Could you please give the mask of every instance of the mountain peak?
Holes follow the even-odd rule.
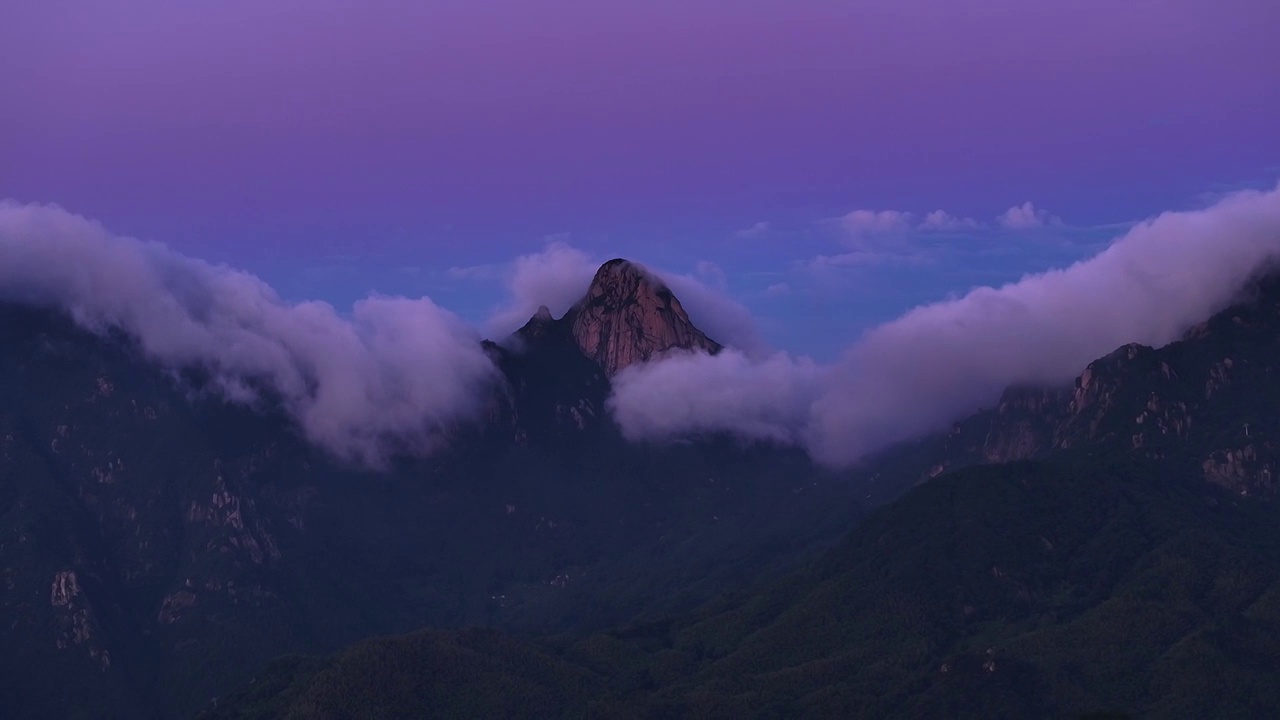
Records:
[[[623,258],[616,258],[603,263],[594,276],[587,294],[606,292],[609,288],[629,284],[651,284],[666,290],[665,284],[659,279],[654,276],[643,266]]]
[[[573,307],[565,318],[571,325],[573,337],[584,354],[596,362],[611,376],[629,365],[645,361],[672,349],[700,350],[715,354],[722,347],[693,325],[680,302],[663,282],[642,266],[621,258],[604,262],[595,275],[585,297]]]

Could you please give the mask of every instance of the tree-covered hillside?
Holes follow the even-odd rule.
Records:
[[[477,633],[419,635],[363,643],[330,659],[280,662],[246,693],[227,700],[209,718],[477,716],[508,708],[512,717],[676,717],[1079,717],[1099,712],[1148,717],[1267,717],[1280,709],[1280,539],[1274,507],[1231,496],[1196,477],[1178,476],[1149,461],[1081,453],[1046,461],[977,467],[932,481],[875,514],[840,545],[802,572],[753,591],[722,599],[682,619],[630,627],[577,640],[549,637],[518,640]],[[476,705],[475,697],[494,695],[509,705]],[[443,671],[444,666],[469,668],[464,679]]]

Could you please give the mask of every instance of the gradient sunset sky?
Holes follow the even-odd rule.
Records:
[[[479,325],[505,299],[500,273],[475,272],[565,242],[601,261],[619,255],[697,277],[749,307],[772,345],[826,359],[868,327],[919,303],[1089,257],[1136,219],[1201,205],[1231,188],[1274,186],[1280,172],[1280,4],[1270,0],[740,0],[426,0],[419,2],[312,0],[42,0],[4,0],[0,32],[0,198],[51,203],[100,221],[113,230],[258,273],[288,298],[329,300],[342,308],[369,292],[426,295]]]

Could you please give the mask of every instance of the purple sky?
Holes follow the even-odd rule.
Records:
[[[460,282],[447,269],[503,262],[541,248],[556,233],[595,256],[627,255],[685,273],[707,260],[722,268],[730,291],[759,316],[766,336],[778,345],[823,357],[870,324],[925,300],[1082,258],[1117,231],[1097,227],[1203,203],[1203,194],[1250,184],[1273,185],[1280,170],[1280,4],[1267,0],[865,0],[621,1],[439,0],[421,3],[319,0],[196,1],[9,0],[0,28],[0,198],[56,203],[126,233],[259,272],[287,295],[347,302],[368,290],[424,294],[476,320],[501,300],[501,288]],[[852,262],[862,240],[835,219],[859,209],[926,213],[939,209],[986,224],[925,242],[906,229]],[[1029,200],[1063,221],[996,231],[996,216]]]

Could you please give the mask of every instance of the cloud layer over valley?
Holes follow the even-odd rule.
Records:
[[[752,362],[736,354],[685,357],[669,362],[629,368],[616,378],[612,409],[625,432],[634,439],[664,439],[691,433],[721,430],[759,439],[795,439],[820,461],[837,465],[848,464],[885,445],[944,427],[949,422],[994,401],[1011,384],[1068,382],[1091,361],[1130,341],[1157,346],[1174,340],[1190,326],[1229,304],[1251,275],[1280,254],[1280,188],[1264,191],[1239,192],[1201,210],[1166,213],[1137,225],[1095,257],[1060,270],[1030,276],[1000,288],[978,288],[959,298],[920,307],[866,333],[834,365],[822,368],[782,355]]]
[[[1280,253],[1280,193],[1280,189],[1234,193],[1203,209],[1166,213],[1134,226],[1098,255],[1068,267],[920,307],[863,334],[830,366],[766,348],[746,307],[726,294],[724,272],[707,262],[691,275],[653,270],[678,296],[695,324],[729,348],[718,355],[676,354],[661,361],[629,367],[616,376],[609,408],[629,439],[662,441],[697,433],[726,432],[750,439],[801,445],[822,463],[846,465],[883,446],[937,429],[995,399],[1010,384],[1068,382],[1090,361],[1128,342],[1163,345],[1228,303],[1253,273]],[[256,402],[258,387],[277,395],[308,438],[343,458],[376,465],[397,449],[426,453],[443,442],[449,427],[477,416],[499,376],[475,330],[427,298],[368,296],[343,315],[325,302],[287,303],[255,275],[181,255],[163,246],[114,235],[97,223],[54,206],[0,203],[0,299],[59,307],[93,331],[117,326],[136,338],[147,354],[165,367],[203,367],[231,401]],[[544,303],[559,317],[582,295],[601,261],[561,241],[505,265],[453,269],[451,275],[504,284],[510,297],[485,326],[490,337],[500,337],[522,325]],[[866,232],[892,231],[907,220],[884,214],[856,218]],[[1013,224],[1057,222],[1028,203],[1008,215]],[[973,221],[938,212],[926,219],[936,227],[973,226]]]
[[[93,331],[117,326],[136,338],[146,353],[164,367],[205,367],[229,400],[254,403],[260,386],[277,394],[308,438],[342,458],[377,466],[393,448],[427,452],[442,441],[442,429],[476,414],[496,373],[473,330],[428,299],[373,296],[356,303],[347,319],[323,302],[284,303],[269,286],[253,275],[184,256],[162,246],[113,235],[99,224],[51,205],[0,204],[0,299],[60,307]]]

